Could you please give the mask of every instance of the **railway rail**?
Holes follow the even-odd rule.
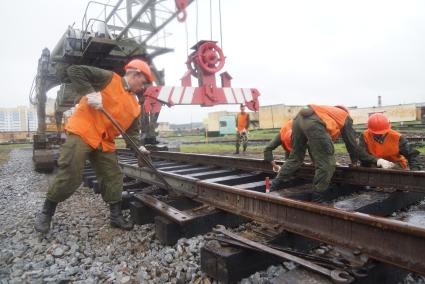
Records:
[[[289,232],[326,243],[356,250],[374,259],[411,271],[425,275],[425,228],[402,222],[353,211],[346,211],[326,205],[296,200],[298,194],[308,192],[308,184],[313,176],[314,168],[310,165],[304,165],[296,174],[294,181],[289,181],[287,187],[277,192],[264,193],[264,181],[266,177],[273,178],[274,174],[269,164],[259,159],[240,158],[199,154],[186,154],[164,151],[155,151],[150,154],[153,163],[169,185],[173,188],[175,194],[187,197],[205,206],[209,206],[256,221],[277,226]],[[352,185],[357,189],[367,186],[377,187],[376,191],[416,194],[415,200],[423,199],[425,191],[425,173],[421,172],[344,167],[338,166],[332,181],[337,184]],[[140,182],[165,188],[151,169],[139,166],[136,158],[132,152],[125,150],[118,150],[119,163],[124,174]],[[165,212],[171,221],[181,224],[189,222],[195,217],[162,202],[149,194],[143,193],[134,195],[152,208]],[[353,192],[340,187],[339,195],[349,194]]]
[[[223,144],[228,145],[233,144],[236,142],[233,140],[224,139],[220,140],[214,140],[206,142],[207,141],[184,141],[180,144],[188,145],[192,145],[211,144]],[[421,146],[425,145],[425,136],[421,135],[405,135],[405,138],[411,143],[416,146]],[[267,145],[270,141],[270,139],[250,139],[249,141],[249,145],[256,145],[260,146],[263,145]],[[338,139],[338,143],[343,143],[342,139]]]
[[[233,157],[226,157],[213,155],[199,154],[186,154],[175,152],[160,151],[152,153],[152,158],[158,160],[157,164],[159,169],[165,172],[202,179],[206,176],[208,182],[214,182],[223,181],[224,176],[235,171],[222,169],[215,173],[213,167],[220,167],[253,172],[251,173],[245,173],[233,182],[222,183],[228,185],[235,185],[241,179],[243,182],[250,181],[242,187],[245,189],[264,189],[264,177],[268,175],[273,175],[273,171],[270,164],[261,159]],[[370,168],[341,166],[337,166],[332,181],[338,183],[343,183],[361,186],[382,187],[387,187],[398,190],[416,191],[425,193],[425,172],[389,170]],[[304,164],[296,174],[296,178],[307,180],[312,180],[314,173],[314,167],[310,164]],[[120,155],[123,162],[121,164],[125,167],[125,162],[130,162],[136,158],[128,151],[121,151]],[[162,161],[168,161],[167,167],[163,167]],[[127,161],[123,156],[130,155]],[[216,178],[216,180],[210,180],[209,178]]]

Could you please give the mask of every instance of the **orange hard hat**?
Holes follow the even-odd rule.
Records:
[[[347,113],[349,113],[349,112],[348,108],[342,105],[335,105],[335,107],[336,107],[343,110]]]
[[[150,68],[146,62],[142,60],[138,59],[134,59],[129,62],[129,63],[125,65],[124,70],[127,71],[130,67],[130,69],[134,69],[144,74],[148,81],[149,80],[151,82],[154,80],[153,76],[151,72]]]
[[[290,152],[292,151],[292,146],[291,139],[292,133],[292,129],[289,129],[284,135],[284,142],[283,140],[285,148],[285,149]]]
[[[391,127],[391,124],[388,118],[382,113],[375,113],[371,115],[370,115],[368,119],[368,129],[371,133],[376,134],[378,135],[383,134],[389,131]]]

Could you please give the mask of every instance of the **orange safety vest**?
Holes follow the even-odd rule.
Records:
[[[280,130],[280,135],[281,143],[282,147],[285,151],[290,152],[290,150],[286,148],[284,141],[284,138],[287,131],[292,129],[292,119],[288,120],[290,121],[285,122],[282,126]]]
[[[239,133],[242,132],[243,129],[246,128],[247,125],[248,113],[244,112],[246,113],[238,113],[237,116],[237,128]]]
[[[342,129],[349,114],[343,110],[337,107],[330,106],[314,105],[309,105],[314,111],[319,118],[325,123],[327,131],[333,140],[335,140],[339,137],[341,128]]]
[[[390,129],[386,135],[382,144],[378,142],[374,139],[373,134],[368,130],[364,131],[363,136],[369,153],[378,158],[381,158],[395,163],[399,163],[405,170],[407,167],[407,160],[404,156],[400,154],[399,149],[399,143],[401,134],[394,130]]]
[[[74,113],[69,119],[65,127],[66,131],[80,136],[85,143],[96,149],[101,145],[103,152],[115,152],[115,147],[114,138],[119,135],[119,132],[104,114],[88,105],[86,95],[80,99],[79,104]],[[103,108],[116,119],[119,124],[124,130],[128,129],[133,122],[140,114],[140,107],[135,96],[123,88],[122,79],[118,74],[113,73],[112,80],[101,92]]]

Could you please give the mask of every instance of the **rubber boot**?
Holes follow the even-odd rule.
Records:
[[[311,201],[314,202],[321,203],[319,202],[324,202],[325,200],[324,192],[317,191],[313,191],[311,194]]]
[[[56,209],[57,203],[51,201],[46,198],[42,209],[40,213],[38,214],[37,214],[34,226],[35,230],[42,233],[46,233],[49,231],[52,217],[54,214]]]
[[[125,220],[122,214],[121,207],[121,202],[116,202],[118,203],[110,204],[110,223],[112,227],[120,228],[124,230],[132,230],[134,225],[131,221],[129,222]]]
[[[233,153],[235,154],[239,154],[239,148],[237,147],[235,152]]]

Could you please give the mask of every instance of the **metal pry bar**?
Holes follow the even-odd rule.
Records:
[[[350,283],[354,280],[349,273],[342,270],[338,269],[331,270],[316,264],[312,262],[297,256],[278,250],[272,248],[254,241],[248,239],[233,233],[225,229],[225,227],[221,225],[217,225],[213,230],[214,232],[222,234],[232,239],[243,243],[251,247],[280,257],[294,262],[302,266],[319,273],[327,276],[331,278],[334,282],[339,283]]]
[[[133,140],[125,131],[113,117],[103,108],[102,108],[100,109],[99,109],[111,122],[118,130],[123,137],[126,141],[133,149],[136,153],[138,157],[140,157],[145,163],[155,174],[164,185],[165,186],[167,190],[172,191],[172,188],[165,179],[159,171],[157,170],[148,157],[146,157],[146,154],[141,151],[137,145]]]

